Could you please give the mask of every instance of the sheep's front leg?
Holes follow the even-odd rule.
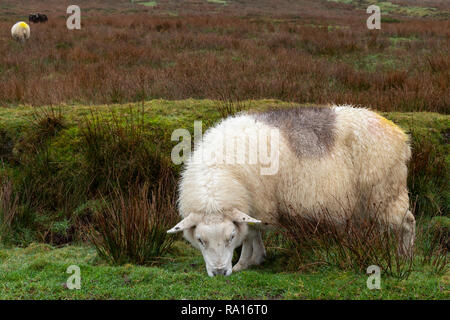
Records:
[[[246,239],[243,241],[240,258],[238,262],[233,268],[233,272],[241,271],[249,267],[253,251],[253,237],[250,231]]]
[[[255,233],[256,233],[253,238],[253,250],[251,259],[250,264],[253,265],[258,265],[264,262],[266,255],[266,253],[264,245],[262,238],[262,234],[260,230],[256,230]]]
[[[233,271],[235,272],[246,269],[252,265],[257,265],[263,262],[265,257],[265,250],[260,231],[258,230],[250,229],[246,238],[243,243],[240,258],[237,264],[233,267]]]

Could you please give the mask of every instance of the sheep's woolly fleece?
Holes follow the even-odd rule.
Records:
[[[376,113],[367,109],[348,106],[334,106],[330,108],[302,108],[282,109],[259,113],[240,114],[226,119],[206,132],[187,163],[181,178],[179,204],[180,213],[184,218],[192,212],[213,214],[236,208],[259,220],[270,221],[274,212],[288,212],[290,207],[301,213],[319,212],[325,207],[339,222],[346,218],[343,215],[352,208],[358,210],[360,206],[368,204],[360,199],[370,200],[374,205],[373,209],[381,213],[391,225],[402,225],[406,214],[410,221],[414,219],[409,212],[409,203],[407,187],[407,163],[411,154],[408,137],[399,127]],[[223,152],[222,146],[227,145],[231,139],[239,140],[250,127],[260,132],[278,129],[280,133],[278,172],[274,175],[260,175],[260,165],[243,164],[239,165],[222,164],[206,165],[202,159],[203,155]],[[254,151],[248,142],[244,148],[246,160]]]
[[[30,28],[28,24],[22,21],[18,22],[11,28],[11,33],[12,37],[16,40],[20,40],[22,41],[26,40],[30,38]]]

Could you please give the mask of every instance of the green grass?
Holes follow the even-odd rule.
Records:
[[[350,65],[355,69],[361,71],[365,71],[371,73],[373,73],[380,69],[387,71],[399,70],[403,70],[407,68],[409,64],[408,58],[401,60],[392,55],[379,53],[374,53],[372,54],[361,55],[359,54],[348,54],[343,56],[341,60]]]
[[[164,257],[161,264],[152,266],[109,266],[98,257],[94,248],[83,245],[74,245],[58,248],[43,244],[30,244],[30,242],[39,242],[47,232],[63,236],[71,226],[73,219],[91,199],[82,199],[80,204],[75,196],[72,200],[78,207],[72,211],[62,208],[51,212],[31,211],[28,220],[17,226],[15,244],[21,246],[0,249],[0,299],[177,299],[253,299],[440,299],[449,298],[449,275],[437,275],[427,266],[416,263],[408,280],[403,280],[382,276],[382,289],[373,291],[366,289],[367,275],[338,269],[330,266],[317,267],[307,272],[288,272],[286,258],[280,250],[268,248],[269,258],[263,265],[227,278],[209,278],[206,274],[203,260],[200,253],[187,244],[179,241],[168,256]],[[114,112],[122,122],[138,115],[138,111],[144,111],[143,122],[147,132],[162,142],[164,156],[169,157],[172,147],[178,143],[170,141],[172,130],[186,127],[192,134],[194,120],[203,120],[203,131],[221,119],[221,115],[217,108],[218,101],[189,99],[177,101],[154,100],[139,103],[105,106],[63,105],[59,107],[65,126],[47,141],[49,162],[54,171],[50,177],[56,177],[65,185],[74,185],[82,167],[80,124],[93,113],[101,116],[102,121],[110,120]],[[419,141],[425,141],[433,146],[439,158],[443,157],[447,168],[450,161],[448,138],[450,127],[450,116],[434,113],[381,113],[412,134],[414,144],[421,152]],[[30,106],[12,106],[0,108],[0,144],[14,142],[13,157],[32,126],[33,116],[38,109]],[[415,189],[421,200],[420,210],[428,210],[433,214],[441,209],[441,216],[447,212],[450,196],[447,188],[442,191],[436,179],[446,178],[444,170],[444,177],[436,177],[431,173],[422,177],[423,185]],[[82,274],[82,289],[73,291],[66,289],[63,284],[69,276],[66,272],[67,267],[73,264],[80,265]],[[271,106],[283,108],[294,104],[275,100],[256,100],[243,103],[250,109],[263,110]],[[11,177],[20,177],[22,171],[27,169],[16,163],[0,160],[0,174],[5,170]],[[174,166],[175,171],[179,170],[181,166]]]
[[[146,2],[138,2],[138,4],[150,7],[152,7],[157,5],[157,2],[155,1],[150,1]]]
[[[207,0],[207,2],[212,3],[220,4],[225,5],[227,4],[227,1],[223,0]]]
[[[393,37],[389,37],[389,39],[394,46],[399,46],[397,45],[413,42],[418,40],[418,38],[414,37],[405,37],[391,36]]]
[[[410,16],[415,16],[422,17],[438,15],[439,14],[439,10],[435,8],[429,7],[417,7],[414,6],[410,7],[399,8],[399,13]]]
[[[408,280],[398,280],[381,276],[381,290],[370,290],[366,288],[367,275],[338,270],[330,267],[323,267],[309,273],[293,272],[286,272],[278,261],[283,259],[274,249],[268,249],[269,260],[261,266],[226,277],[209,278],[204,269],[204,263],[200,253],[184,242],[179,241],[163,263],[156,266],[138,266],[134,265],[108,266],[97,257],[94,248],[76,245],[56,248],[43,244],[32,244],[25,248],[0,249],[0,299],[445,299],[449,297],[449,275],[437,276],[422,270],[415,270]],[[65,272],[70,265],[78,265],[81,270],[81,290],[69,290],[64,285],[70,275]]]
[[[367,8],[370,5],[376,5],[380,7],[381,13],[382,15],[389,14],[397,14],[414,17],[444,16],[445,17],[450,15],[450,11],[441,10],[441,11],[433,7],[417,6],[406,6],[393,3],[389,1],[369,0],[364,1],[350,0],[328,0],[328,1],[341,3],[356,6],[363,9]]]

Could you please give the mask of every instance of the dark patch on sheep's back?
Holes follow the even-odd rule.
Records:
[[[336,114],[333,109],[326,107],[295,107],[291,108],[273,109],[266,112],[251,114],[257,120],[273,126],[279,128],[281,133],[288,141],[292,150],[300,157],[319,157],[328,153],[333,148],[336,138],[335,125],[336,127]]]

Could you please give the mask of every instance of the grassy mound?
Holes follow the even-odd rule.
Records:
[[[406,280],[382,274],[382,290],[370,290],[366,288],[367,275],[332,263],[294,262],[283,241],[270,233],[266,239],[269,259],[262,265],[226,278],[207,279],[201,254],[186,243],[160,237],[171,223],[160,219],[145,221],[147,212],[165,212],[164,217],[176,220],[175,208],[163,201],[172,201],[174,183],[181,167],[170,162],[171,150],[179,141],[171,141],[171,133],[178,128],[188,129],[193,134],[194,121],[201,120],[203,131],[227,115],[242,110],[263,110],[270,107],[287,107],[293,104],[272,100],[222,102],[207,100],[185,100],[177,101],[154,100],[141,103],[105,106],[60,106],[53,108],[35,108],[28,106],[0,109],[0,230],[3,243],[17,245],[0,249],[0,298],[89,298],[160,299],[202,298],[265,299],[333,298],[358,299],[381,298],[387,299],[444,298],[448,292],[448,275],[442,275],[446,265],[446,251],[440,251],[449,237],[445,232],[435,232],[436,220],[445,221],[449,203],[448,177],[450,116],[433,113],[382,113],[410,133],[413,150],[408,183],[416,216],[424,218],[418,220],[418,251]],[[68,276],[65,269],[74,263],[82,268],[82,290],[68,290],[64,284]],[[164,245],[164,252],[146,245],[149,234]],[[140,238],[130,227],[137,222],[147,228]],[[157,190],[156,199],[146,196],[148,190]],[[85,244],[89,234],[97,250]],[[93,222],[97,227],[90,233],[85,231]],[[109,226],[112,217],[120,222]],[[156,220],[156,228],[150,226]]]
[[[228,114],[243,109],[263,110],[269,107],[286,107],[292,104],[274,100],[262,100],[237,103],[224,103],[208,100],[185,100],[177,101],[153,100],[142,103],[102,106],[60,106],[52,108],[35,108],[28,106],[0,109],[0,176],[8,176],[13,182],[14,191],[20,202],[16,219],[15,243],[26,243],[37,240],[58,244],[69,242],[79,238],[78,227],[89,218],[90,205],[101,196],[111,194],[115,189],[128,190],[130,181],[140,184],[156,182],[161,170],[170,170],[177,176],[181,166],[172,164],[170,160],[171,149],[179,142],[171,140],[171,133],[178,128],[188,129],[193,134],[194,121],[201,120],[203,131]],[[412,136],[413,158],[410,165],[409,188],[416,215],[441,215],[449,210],[450,197],[447,185],[448,180],[450,116],[433,113],[382,113],[386,117],[399,125]]]
[[[355,273],[325,266],[309,273],[286,273],[275,250],[268,248],[269,260],[262,266],[225,277],[209,278],[204,269],[204,263],[201,254],[186,243],[177,242],[171,252],[161,264],[150,266],[139,266],[131,264],[120,266],[110,266],[99,260],[94,249],[84,246],[69,246],[57,248],[42,244],[32,244],[25,248],[0,249],[0,299],[194,299],[444,299],[448,297],[449,283],[449,276],[431,274],[428,269],[414,270],[408,280],[399,280],[381,275],[381,290],[370,290],[366,288],[367,275]],[[70,265],[79,265],[81,274],[81,290],[69,290],[65,284],[70,275],[65,272]]]

